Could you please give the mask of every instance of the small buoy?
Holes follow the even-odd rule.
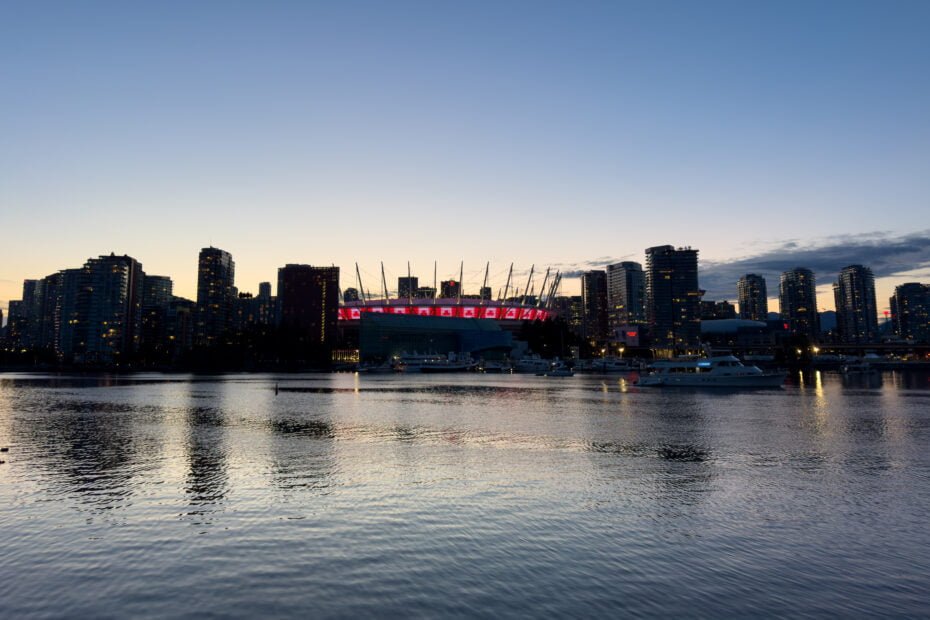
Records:
[[[0,452],[9,452],[9,448],[7,447],[0,447]]]
[[[0,465],[5,464],[5,461],[1,460],[0,461]]]
[[[275,395],[278,395],[279,391],[279,385],[277,382],[275,385]]]

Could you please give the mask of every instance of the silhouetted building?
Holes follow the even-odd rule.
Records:
[[[722,301],[718,302],[709,300],[700,302],[700,317],[701,321],[727,320],[736,318],[736,309],[732,304],[727,301]]]
[[[87,289],[86,314],[86,343],[83,354],[83,361],[94,363],[118,363],[126,360],[138,351],[141,339],[142,323],[142,303],[144,274],[140,263],[128,256],[111,255],[88,260],[84,267]]]
[[[780,317],[787,324],[791,334],[804,336],[816,341],[819,335],[819,324],[816,306],[816,284],[814,275],[811,270],[799,267],[785,272],[781,274],[779,292]]]
[[[553,305],[557,312],[559,317],[565,321],[574,334],[582,337],[583,327],[583,304],[581,296],[560,296],[555,298]]]
[[[768,314],[768,304],[766,283],[763,276],[755,274],[747,274],[738,279],[738,294],[739,316],[743,320],[766,321]]]
[[[606,272],[607,300],[608,308],[608,320],[609,326],[612,331],[624,325],[644,324],[646,320],[645,307],[645,276],[641,263],[630,261],[607,265]]]
[[[479,299],[486,301],[491,300],[492,296],[492,291],[491,287],[484,286],[479,289]]]
[[[171,279],[166,276],[145,275],[143,281],[142,310],[142,351],[149,362],[163,359],[167,351],[168,322],[168,311],[173,295],[173,284]]]
[[[177,361],[193,348],[197,306],[194,301],[179,297],[172,297],[169,307],[167,318],[168,357],[173,361]]]
[[[343,294],[343,300],[346,302],[355,302],[360,301],[360,297],[358,289],[354,288],[346,288]]]
[[[698,250],[687,248],[676,249],[671,245],[651,247],[646,250],[646,314],[654,349],[667,352],[696,350],[700,344],[700,301],[702,293],[698,285]]]
[[[199,346],[213,346],[222,334],[232,327],[233,311],[236,295],[234,283],[235,265],[230,253],[217,248],[209,247],[200,251],[198,263],[197,313],[195,333],[195,343]]]
[[[892,319],[894,332],[899,338],[918,343],[930,343],[930,285],[915,283],[906,283],[896,287],[894,294],[890,300]]]
[[[454,280],[449,280],[440,282],[440,297],[445,298],[456,298],[460,296],[461,292],[461,283]]]
[[[432,299],[436,297],[436,289],[433,287],[418,287],[415,293],[415,297],[422,299]]]
[[[295,339],[294,350],[297,355],[305,355],[320,361],[329,359],[329,354],[335,343],[338,313],[339,267],[315,267],[308,265],[289,264],[278,270],[278,295],[281,311],[281,327]]]
[[[604,342],[608,339],[607,277],[605,271],[597,270],[583,272],[581,280],[581,289],[583,321],[582,325],[583,331],[583,337],[590,341]]]
[[[418,287],[418,277],[414,276],[409,277],[405,276],[403,277],[398,277],[398,298],[403,299],[413,298]]]
[[[878,316],[873,274],[870,268],[859,265],[851,265],[842,269],[836,282],[833,287],[837,317],[837,332],[841,342],[852,344],[872,343],[878,341]]]
[[[271,282],[261,282],[259,285],[259,290],[257,298],[258,302],[258,324],[263,325],[273,325],[275,322],[275,313],[276,299],[272,294]]]

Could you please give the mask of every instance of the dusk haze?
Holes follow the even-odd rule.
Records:
[[[926,0],[391,1],[10,1],[0,7],[0,597],[0,618],[296,618],[929,617],[930,610],[930,169],[930,3]]]

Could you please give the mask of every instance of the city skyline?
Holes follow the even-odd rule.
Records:
[[[832,282],[846,264],[868,264],[874,271],[880,313],[897,284],[930,278],[929,131],[923,117],[930,106],[928,5],[903,2],[893,7],[830,1],[759,6],[666,4],[662,6],[529,4],[445,6],[399,3],[394,5],[235,7],[219,4],[139,6],[18,5],[0,23],[0,54],[6,89],[0,104],[0,207],[5,235],[0,254],[0,311],[20,296],[23,282],[110,252],[136,257],[149,272],[172,276],[178,296],[195,297],[197,251],[210,244],[236,256],[238,287],[251,292],[291,262],[341,266],[344,287],[350,286],[353,263],[376,275],[382,259],[396,280],[411,259],[417,276],[431,284],[432,260],[440,262],[439,280],[457,279],[460,260],[466,261],[465,286],[476,289],[487,260],[500,272],[515,262],[515,274],[548,264],[567,273],[563,291],[578,294],[581,283],[569,275],[627,260],[642,262],[644,248],[666,244],[700,249],[700,279],[710,298],[735,300],[738,276],[760,272],[772,284],[780,272],[801,265],[818,274],[818,308],[833,308]]]

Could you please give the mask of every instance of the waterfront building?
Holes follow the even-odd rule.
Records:
[[[404,353],[438,354],[443,355],[450,353],[468,353],[474,358],[496,359],[503,358],[513,348],[513,337],[511,332],[502,329],[498,321],[472,318],[448,318],[433,316],[399,315],[384,313],[363,313],[360,320],[359,337],[361,359],[369,360],[387,360]]]
[[[782,273],[779,286],[779,295],[780,317],[788,326],[789,331],[795,335],[804,336],[815,342],[819,335],[819,323],[816,305],[816,285],[814,273],[809,269],[799,267]]]
[[[302,355],[307,354],[322,360],[335,345],[339,303],[338,295],[339,267],[314,267],[309,265],[289,264],[279,269],[278,276],[278,295],[281,311],[281,326],[295,339],[292,350]]]
[[[275,322],[276,308],[276,299],[272,294],[271,282],[260,282],[257,299],[257,305],[258,313],[257,322],[261,325],[273,325]]]
[[[739,279],[737,287],[738,291],[739,318],[754,321],[766,321],[768,316],[768,303],[766,282],[763,276],[751,273],[743,276]]]
[[[646,250],[646,316],[654,349],[663,355],[696,350],[700,345],[700,301],[702,293],[698,285],[698,251],[689,247],[677,249],[670,245],[652,247]]]
[[[87,289],[86,303],[82,303],[79,312],[86,315],[86,340],[83,353],[84,361],[92,363],[117,363],[125,360],[137,352],[141,341],[142,319],[142,304],[144,275],[141,264],[132,257],[111,255],[88,260],[83,267]]]
[[[610,330],[614,331],[621,326],[641,324],[646,322],[645,305],[645,275],[641,264],[633,261],[626,261],[606,266],[607,301],[608,309],[608,322]]]
[[[61,361],[72,362],[83,357],[86,351],[88,316],[88,307],[92,291],[90,287],[88,277],[89,273],[84,267],[61,270],[60,295],[60,300],[58,312],[57,331],[55,341],[56,354]]]
[[[491,287],[487,286],[482,286],[479,290],[479,298],[484,301],[489,301],[492,297],[492,291]]]
[[[195,345],[200,346],[211,346],[216,344],[221,335],[231,328],[236,294],[234,283],[235,265],[230,253],[214,247],[207,247],[200,251],[198,262],[197,312],[195,332]]]
[[[419,287],[416,289],[415,296],[416,298],[425,299],[432,299],[436,297],[436,290],[434,287],[430,287]]]
[[[841,342],[849,344],[858,344],[873,343],[879,341],[877,307],[873,274],[870,268],[860,265],[853,265],[842,268],[837,281],[833,286],[837,319],[837,332]]]
[[[358,289],[352,287],[346,288],[343,294],[343,300],[348,303],[352,302],[356,302],[360,301],[360,295]]]
[[[143,281],[142,308],[142,349],[147,357],[160,357],[166,349],[167,343],[167,318],[169,306],[173,295],[173,282],[168,276],[145,275]]]
[[[602,342],[608,340],[608,318],[607,279],[606,272],[601,270],[593,270],[582,273],[581,284],[582,312],[583,316],[582,323],[583,337],[589,341]]]
[[[890,302],[894,333],[899,337],[908,341],[918,343],[930,343],[930,285],[915,283],[906,283],[896,287]]]

